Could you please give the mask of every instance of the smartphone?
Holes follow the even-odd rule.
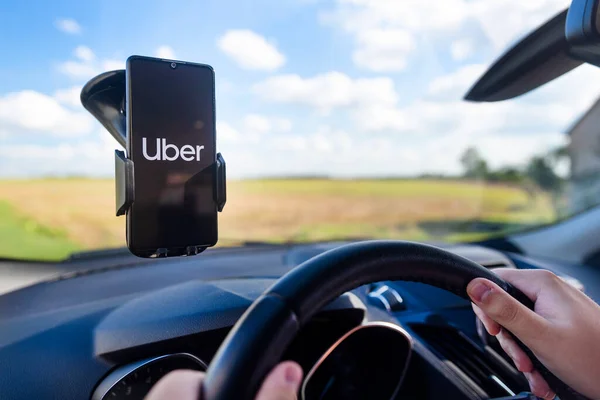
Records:
[[[151,257],[155,255],[182,255],[194,248],[215,246],[217,239],[217,206],[214,194],[216,166],[215,97],[215,83],[214,70],[208,65],[138,56],[133,56],[127,59],[126,80],[127,156],[134,164],[134,201],[127,213],[127,246],[133,254],[143,257]]]

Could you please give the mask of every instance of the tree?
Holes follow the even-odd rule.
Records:
[[[464,169],[464,176],[467,178],[487,178],[489,171],[488,165],[486,161],[482,158],[477,149],[473,147],[469,147],[463,154],[460,160],[462,165]]]
[[[518,168],[510,167],[505,167],[495,171],[490,171],[488,174],[488,180],[492,182],[501,182],[515,184],[519,184],[523,182],[524,178],[523,174]]]
[[[542,189],[548,191],[552,191],[558,189],[561,184],[561,179],[554,171],[549,160],[543,156],[534,156],[529,162],[526,172],[527,176]]]

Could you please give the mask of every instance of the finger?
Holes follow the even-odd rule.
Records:
[[[501,347],[512,360],[518,370],[522,372],[533,372],[533,365],[531,360],[519,346],[514,340],[511,335],[504,330],[500,330],[502,331],[496,337],[498,340]]]
[[[545,286],[547,288],[550,282],[555,282],[559,280],[557,276],[551,272],[546,270],[521,270],[506,268],[493,269],[494,273],[507,282],[508,282],[521,291],[535,303],[537,300],[539,294]]]
[[[197,400],[201,382],[203,381],[205,375],[201,372],[188,370],[179,370],[171,372],[161,379],[158,382],[151,390],[145,398],[145,400],[163,400],[167,399],[188,400]]]
[[[295,400],[302,380],[303,372],[300,366],[293,362],[283,362],[273,369],[263,383],[255,400]]]
[[[478,307],[472,303],[472,307],[474,312],[479,319],[482,323],[486,330],[491,336],[495,336],[499,334],[501,330],[500,325],[494,321],[489,317]]]
[[[507,329],[515,335],[523,342],[530,347],[541,339],[547,327],[547,322],[540,316],[523,305],[494,283],[488,280],[481,278],[476,278],[467,285],[467,292],[473,302],[489,317],[503,327]]]
[[[531,392],[538,397],[544,399],[550,400],[555,398],[555,393],[551,390],[549,386],[545,380],[538,371],[534,370],[535,371],[529,372],[524,374],[528,381],[530,386]]]

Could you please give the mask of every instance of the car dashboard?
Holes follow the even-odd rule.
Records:
[[[0,357],[1,363],[0,392],[5,399],[37,398],[50,399],[140,399],[158,379],[176,368],[204,370],[231,328],[252,302],[281,276],[303,262],[342,243],[298,245],[256,245],[230,249],[213,249],[198,257],[148,260],[139,259],[121,251],[92,253],[79,256],[52,267],[61,272],[44,281],[0,296]],[[469,302],[441,289],[414,282],[380,282],[358,288],[341,296],[315,315],[296,337],[283,358],[298,361],[306,374],[331,346],[346,333],[362,324],[378,321],[402,327],[413,339],[413,352],[396,399],[483,399],[513,396],[527,390],[527,383],[501,351],[497,343],[478,327]],[[515,267],[515,260],[507,254],[475,245],[445,247],[486,267]],[[375,362],[393,368],[396,361],[380,350]]]

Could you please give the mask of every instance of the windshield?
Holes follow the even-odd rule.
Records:
[[[473,241],[556,222],[596,205],[599,200],[600,130],[596,122],[599,115],[600,73],[587,65],[516,100],[477,105],[460,100],[491,63],[510,46],[570,4],[565,0],[417,0],[206,0],[194,2],[118,1],[87,2],[55,1],[47,3],[5,2],[0,6],[0,142],[0,258],[60,260],[76,252],[125,246],[125,219],[115,217],[114,150],[122,148],[82,106],[78,97],[85,82],[104,71],[124,68],[127,56],[137,54],[212,64],[216,72],[217,146],[228,162],[228,203],[219,217],[219,246],[233,246],[251,242],[299,242],[375,238],[396,238],[425,241]]]

